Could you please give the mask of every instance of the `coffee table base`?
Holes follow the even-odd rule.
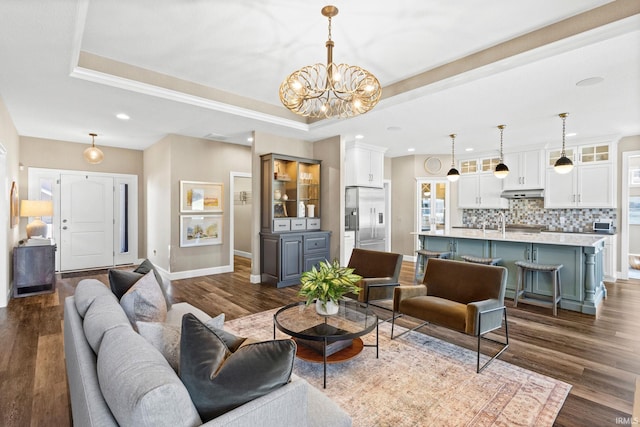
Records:
[[[358,338],[354,338],[352,344],[352,345],[327,356],[326,361],[327,364],[336,363],[340,363],[351,359],[358,355],[363,350],[364,346],[362,339]],[[303,343],[299,343],[298,339],[294,338],[297,344],[297,348],[296,357],[297,357],[308,362],[317,363],[323,363],[323,354],[307,346]]]

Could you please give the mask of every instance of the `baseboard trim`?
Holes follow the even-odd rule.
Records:
[[[250,277],[250,283],[254,284],[261,283],[261,275],[259,274],[251,274]]]
[[[174,280],[185,279],[204,276],[208,275],[212,275],[224,273],[233,272],[233,267],[230,265],[223,266],[207,268],[167,273],[165,272],[170,280]]]
[[[252,254],[249,252],[238,250],[234,250],[234,255],[237,256],[250,259],[252,258]]]
[[[412,262],[416,263],[416,256],[404,255],[403,256],[403,261]]]

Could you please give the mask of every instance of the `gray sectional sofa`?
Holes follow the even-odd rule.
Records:
[[[66,298],[64,306],[64,345],[68,380],[74,425],[83,427],[128,425],[143,426],[267,426],[290,427],[313,426],[351,426],[351,418],[330,399],[303,379],[293,374],[289,383],[278,389],[232,410],[204,424],[179,377],[159,351],[133,329],[117,299],[105,285],[95,279],[87,279],[80,282],[74,296]],[[209,318],[205,313],[186,303],[173,304],[167,315],[167,322],[179,322],[185,313],[192,313],[199,318]]]

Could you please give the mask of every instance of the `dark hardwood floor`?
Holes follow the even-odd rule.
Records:
[[[640,373],[640,281],[630,280],[607,284],[609,295],[597,318],[563,310],[554,318],[547,309],[523,305],[515,309],[508,303],[510,347],[500,358],[514,364],[571,383],[573,387],[556,421],[557,426],[610,426],[629,424],[636,378]],[[76,285],[82,278],[91,277],[107,282],[107,275],[103,273],[58,279],[56,293],[11,300],[8,308],[0,309],[0,426],[71,426],[64,360],[62,328],[62,300],[73,293]],[[213,315],[224,312],[229,320],[276,307],[297,300],[297,287],[278,289],[270,286],[250,284],[248,280],[250,269],[249,260],[236,257],[236,272],[174,281],[169,292],[174,302],[186,301]],[[475,348],[474,338],[429,325],[420,331],[469,348]],[[412,280],[413,264],[404,262],[401,281],[409,285]]]

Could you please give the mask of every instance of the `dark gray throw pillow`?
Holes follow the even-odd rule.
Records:
[[[260,342],[241,345],[246,340],[221,330],[211,330],[191,314],[184,314],[182,322],[180,368],[180,376],[192,399],[203,421],[206,422],[250,401],[266,394],[288,383],[292,372],[296,348],[295,343],[289,339]],[[234,352],[227,346],[226,341],[238,349]]]
[[[149,272],[153,271],[157,281],[160,286],[164,298],[167,305],[167,309],[171,309],[171,302],[164,288],[162,277],[149,260],[145,259],[134,271],[130,271],[115,269],[110,269],[108,273],[109,282],[111,290],[116,296],[120,300],[125,293],[142,277]]]

